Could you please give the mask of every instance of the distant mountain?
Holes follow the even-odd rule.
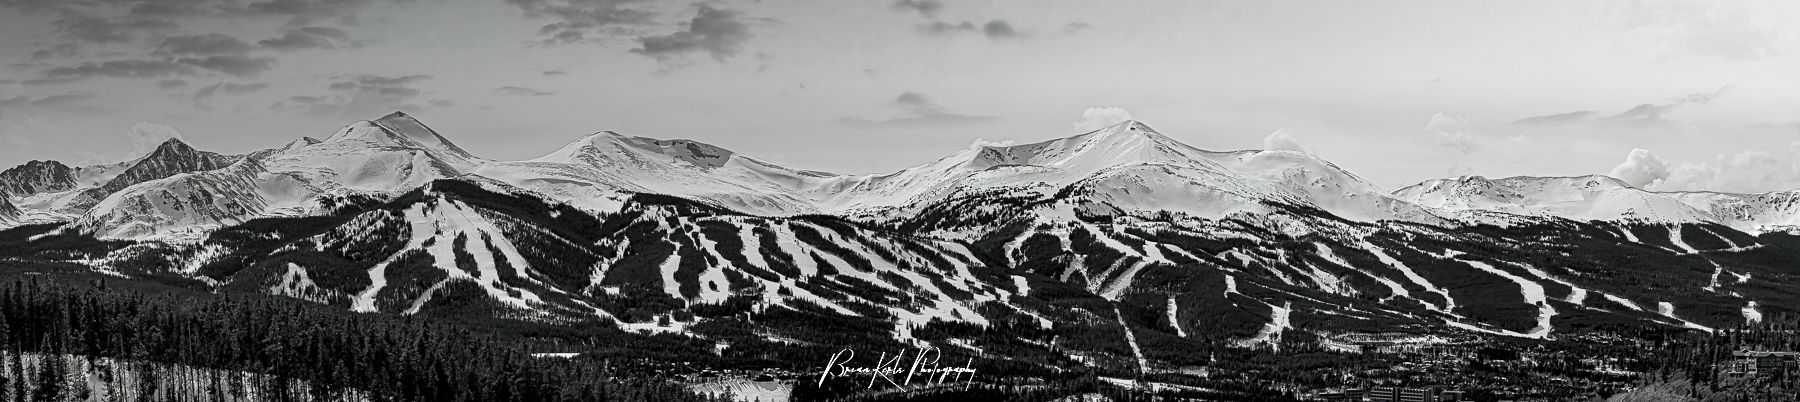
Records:
[[[121,280],[179,284],[203,292],[272,294],[358,311],[460,320],[503,320],[590,325],[707,340],[708,348],[816,348],[818,344],[923,345],[1004,356],[1022,365],[1060,370],[1083,366],[1146,371],[1196,368],[1220,350],[1319,351],[1347,334],[1403,334],[1410,339],[1504,336],[1547,340],[1617,324],[1712,330],[1800,312],[1800,285],[1789,272],[1800,238],[1772,228],[1796,223],[1793,194],[1650,193],[1605,176],[1485,178],[1472,176],[1428,181],[1389,193],[1328,162],[1297,151],[1205,151],[1177,142],[1136,121],[1074,136],[1025,145],[975,146],[931,163],[884,175],[847,175],[792,169],[703,143],[595,133],[531,161],[494,161],[475,156],[406,114],[397,113],[344,127],[323,140],[309,138],[235,157],[199,152],[173,141],[140,160],[116,166],[68,169],[72,187],[24,196],[0,236],[0,258],[9,264],[88,269]],[[89,209],[68,201],[90,193],[106,193]]]
[[[21,211],[7,199],[7,197],[0,196],[0,225],[4,225],[9,226],[17,221]]]
[[[1666,223],[1684,223],[1717,222],[1706,212],[1662,194],[1641,190],[1617,179],[1599,175],[1575,177],[1516,177],[1492,180],[1477,176],[1430,180],[1396,190],[1393,194],[1412,203],[1451,213],[1474,211],[1543,218],[1553,217],[1583,221],[1597,220]],[[1481,219],[1472,215],[1464,215],[1472,219]]]
[[[42,193],[63,191],[75,188],[77,186],[75,169],[56,161],[42,161],[35,160],[0,172],[0,196],[17,197],[24,197]]]
[[[1581,221],[1602,221],[1628,223],[1676,224],[1722,224],[1747,233],[1790,230],[1800,223],[1800,192],[1776,192],[1757,194],[1739,194],[1708,192],[1659,192],[1640,189],[1614,178],[1598,175],[1576,177],[1519,177],[1492,179],[1475,176],[1430,180],[1393,191],[1394,195],[1409,202],[1433,209],[1465,221],[1505,224],[1525,220],[1557,218]]]

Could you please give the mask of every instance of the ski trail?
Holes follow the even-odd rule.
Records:
[[[1139,369],[1140,373],[1146,372],[1147,366],[1147,362],[1139,346],[1134,334],[1124,320],[1117,307],[1114,307],[1115,316],[1118,322],[1121,326],[1129,346],[1130,346]]]
[[[1530,280],[1496,268],[1484,262],[1459,260],[1466,264],[1486,272],[1511,280],[1521,287],[1521,293],[1527,304],[1539,306],[1538,325],[1524,336],[1543,340],[1551,331],[1551,317],[1557,314],[1556,310],[1550,305],[1544,289],[1542,285]],[[1454,250],[1447,250],[1448,255],[1452,260],[1457,254],[1462,254]]]
[[[1695,254],[1700,252],[1687,244],[1681,239],[1682,227],[1680,224],[1671,224],[1669,232],[1670,241],[1677,247],[1682,250],[1682,254]]]
[[[1671,302],[1658,302],[1658,314],[1677,321],[1681,323],[1683,327],[1697,329],[1705,331],[1709,333],[1713,332],[1713,329],[1683,319],[1677,316],[1674,311],[1675,307]]]
[[[1728,238],[1719,234],[1715,231],[1704,227],[1697,227],[1700,229],[1718,238],[1727,244],[1727,250],[1737,250],[1742,249]]]
[[[377,264],[368,271],[369,277],[372,283],[369,287],[352,298],[351,309],[356,312],[376,312],[375,298],[379,291],[386,286],[385,270],[388,265],[397,260],[408,252],[418,248],[435,233],[437,219],[425,219],[423,206],[416,205],[405,210],[406,220],[411,223],[410,237],[405,247]]]
[[[1322,243],[1314,243],[1315,247],[1323,258],[1333,263],[1346,267],[1373,279],[1389,288],[1391,294],[1395,297],[1400,297],[1417,301],[1401,284],[1385,277],[1368,272],[1351,264],[1337,255],[1326,245]],[[1428,303],[1421,302],[1429,309],[1433,307]]]
[[[1175,297],[1172,295],[1167,298],[1167,317],[1171,325],[1174,329],[1177,335],[1184,338],[1187,336],[1181,326],[1177,311],[1178,306]]]
[[[1631,243],[1642,243],[1629,228],[1623,225],[1614,225],[1619,228],[1624,237]]]
[[[819,269],[817,263],[805,249],[803,244],[787,225],[783,224],[768,225],[775,237],[777,245],[783,253],[787,254],[801,274],[799,279],[805,279],[818,275]],[[842,268],[849,269],[848,265]]]
[[[1573,283],[1556,278],[1549,275],[1542,270],[1531,265],[1520,263],[1514,263],[1526,269],[1529,273],[1542,279],[1558,283],[1570,287],[1571,293],[1564,301],[1578,305],[1584,305],[1589,290],[1577,286]]]
[[[754,226],[747,224],[741,224],[733,223],[738,225],[739,229],[738,237],[743,249],[742,253],[751,266],[768,269],[769,265],[764,255],[760,250],[761,241],[754,232]]]
[[[1418,300],[1429,309],[1451,314],[1456,306],[1456,302],[1445,289],[1439,288],[1418,274],[1402,262],[1385,253],[1378,247],[1366,241],[1361,241],[1361,247],[1375,255],[1381,262],[1400,271],[1411,282],[1422,287],[1428,292],[1439,294],[1445,301],[1443,307],[1434,306],[1422,300]]]
[[[712,257],[711,261],[717,261],[717,265],[708,266],[698,277],[698,298],[701,303],[722,303],[732,294],[729,279],[725,274],[726,269],[738,269],[717,250],[717,242],[706,237],[697,225],[690,225],[688,236],[696,240],[701,251]]]
[[[1252,338],[1239,343],[1244,346],[1252,346],[1262,343],[1268,343],[1274,351],[1279,352],[1279,343],[1283,332],[1291,327],[1290,319],[1291,309],[1291,301],[1285,301],[1283,307],[1278,307],[1268,304],[1271,309],[1271,321]]]
[[[1715,271],[1711,274],[1708,285],[1704,286],[1702,289],[1710,292],[1717,292],[1717,288],[1720,286],[1719,279],[1724,270],[1722,266],[1709,258],[1706,258],[1708,262],[1715,266]]]
[[[1151,263],[1147,260],[1143,260],[1133,264],[1111,281],[1100,294],[1104,298],[1108,300],[1117,301],[1120,295],[1131,286],[1136,275],[1144,268]]]
[[[1749,273],[1740,274],[1733,272],[1727,272],[1734,276],[1735,283],[1740,284],[1745,283],[1751,279],[1751,274]]]
[[[1229,275],[1225,275],[1225,280],[1226,288],[1223,293],[1223,297],[1228,298],[1230,294],[1235,293],[1239,293],[1237,287],[1237,282],[1233,276]]]
[[[1625,298],[1605,293],[1601,293],[1604,298],[1608,300],[1622,305],[1635,311],[1643,311],[1642,308],[1630,300]]]
[[[1011,277],[1017,290],[1019,296],[1023,297],[1029,295],[1031,291],[1027,278],[1017,275],[1012,275]]]
[[[1762,314],[1757,308],[1757,301],[1749,301],[1746,306],[1742,308],[1742,312],[1747,324],[1754,324],[1761,323],[1763,319]]]

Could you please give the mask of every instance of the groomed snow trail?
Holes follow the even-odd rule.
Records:
[[[1511,280],[1521,287],[1521,293],[1527,304],[1539,306],[1539,313],[1536,327],[1523,335],[1532,338],[1542,339],[1548,336],[1552,329],[1550,318],[1558,313],[1548,302],[1545,290],[1542,285],[1530,280],[1496,268],[1486,263],[1478,261],[1461,261],[1471,266],[1486,272]],[[1454,250],[1447,250],[1447,257],[1451,259],[1461,253]]]

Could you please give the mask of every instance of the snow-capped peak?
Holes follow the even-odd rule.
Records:
[[[403,112],[395,112],[379,119],[357,122],[343,128],[326,139],[323,143],[361,142],[371,146],[380,146],[419,149],[428,151],[457,165],[463,165],[480,160],[449,141],[433,130]]]
[[[1393,191],[1395,196],[1422,206],[1453,212],[1468,211],[1498,212],[1517,215],[1546,217],[1550,216],[1583,221],[1592,220],[1634,220],[1652,222],[1712,222],[1716,220],[1709,214],[1665,195],[1642,190],[1616,178],[1603,175],[1588,175],[1571,177],[1546,177],[1524,176],[1495,179],[1473,176],[1430,180]]]

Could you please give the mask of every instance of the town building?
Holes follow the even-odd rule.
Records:
[[[1735,378],[1748,377],[1764,377],[1777,376],[1800,371],[1800,352],[1748,351],[1736,351],[1726,370],[1728,375]]]

